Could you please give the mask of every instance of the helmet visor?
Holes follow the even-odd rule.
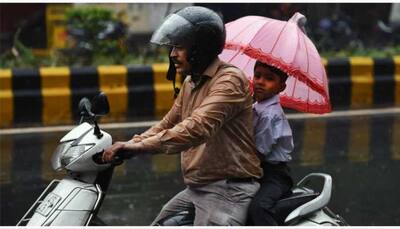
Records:
[[[154,32],[150,41],[152,43],[160,45],[179,46],[183,46],[187,47],[190,45],[191,37],[190,35],[193,35],[194,30],[194,26],[188,21],[184,18],[176,14],[172,14],[168,16],[158,29]]]

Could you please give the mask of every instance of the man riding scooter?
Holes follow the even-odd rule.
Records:
[[[252,101],[248,88],[248,83],[242,72],[235,67],[220,61],[217,57],[224,45],[225,35],[222,20],[213,11],[200,7],[189,7],[170,15],[153,36],[153,42],[170,46],[171,69],[170,76],[175,76],[175,69],[182,75],[187,77],[173,106],[161,122],[142,134],[135,136],[129,142],[117,142],[112,145],[112,136],[99,128],[97,121],[99,117],[107,114],[110,108],[105,94],[101,93],[91,101],[83,97],[79,104],[80,122],[60,140],[52,158],[52,168],[58,171],[64,170],[67,174],[60,180],[54,180],[50,183],[20,220],[17,226],[91,226],[106,225],[98,215],[109,186],[115,166],[132,156],[141,153],[181,153],[183,177],[187,187],[166,204],[152,225],[243,225],[246,217],[248,205],[260,186],[254,179],[261,177],[262,173],[252,140]],[[287,198],[279,200],[274,209],[279,218],[279,225],[301,226],[348,225],[341,217],[333,213],[327,206],[331,197],[332,179],[328,174],[312,173],[303,178],[293,190],[293,194]],[[307,187],[310,180],[322,179],[323,184],[321,193]]]
[[[170,47],[170,65],[169,76],[175,75],[175,70],[186,78],[172,108],[160,122],[142,134],[134,136],[132,140],[125,142],[116,142],[104,151],[103,161],[107,162],[112,161],[116,154],[121,153],[132,155],[146,153],[181,153],[181,162],[184,181],[187,187],[170,200],[163,208],[152,224],[157,225],[164,219],[183,211],[189,211],[195,214],[194,225],[245,225],[247,210],[251,200],[259,188],[259,183],[255,180],[263,175],[252,137],[253,128],[252,121],[252,98],[249,91],[248,82],[243,72],[236,67],[218,59],[218,54],[223,50],[225,39],[225,30],[223,21],[215,12],[203,7],[191,6],[180,10],[170,15],[152,36],[151,42],[160,45],[166,45]]]

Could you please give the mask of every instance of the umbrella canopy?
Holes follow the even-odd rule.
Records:
[[[330,112],[331,108],[329,94],[328,82],[324,66],[321,58],[317,50],[311,40],[306,36],[304,28],[306,19],[301,13],[295,13],[289,21],[284,21],[258,16],[246,16],[226,24],[226,30],[227,34],[225,48],[219,57],[223,60],[240,68],[246,73],[247,77],[251,80],[253,76],[253,70],[256,60],[275,66],[289,75],[286,89],[280,93],[281,102],[282,106],[298,110],[304,112],[320,114]]]

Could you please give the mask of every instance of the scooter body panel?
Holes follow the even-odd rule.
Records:
[[[302,187],[313,178],[323,178],[324,182],[323,188],[319,196],[297,208],[289,214],[285,220],[285,222],[289,222],[297,218],[307,215],[312,212],[319,211],[317,210],[321,209],[329,203],[331,197],[332,183],[332,179],[330,175],[321,173],[313,173],[309,174],[300,181],[296,186],[298,187]]]
[[[91,129],[93,129],[93,128],[89,123],[85,122],[77,126],[65,135],[60,141],[60,142],[64,142],[74,140],[78,138],[84,133],[85,133]]]
[[[112,138],[107,132],[101,131],[103,135],[101,139],[97,139],[97,137],[90,133],[86,134],[79,142],[80,145],[91,145],[91,148],[84,153],[82,155],[66,166],[66,169],[76,172],[86,172],[101,171],[109,167],[109,164],[100,165],[95,163],[91,158],[94,154],[104,151],[102,150],[112,145]]]
[[[102,137],[95,136],[92,126],[86,122],[84,122],[67,133],[60,141],[60,143],[52,157],[52,168],[58,171],[64,169],[78,173],[90,173],[92,174],[107,169],[111,164],[99,164],[94,162],[92,158],[94,155],[101,152],[112,144],[112,136],[106,132],[101,130]]]
[[[96,206],[95,206],[100,196],[98,189],[94,185],[85,183],[68,178],[59,181],[61,182],[50,192],[43,199],[38,207],[33,211],[35,211],[26,226],[81,226],[87,223]]]
[[[286,225],[288,226],[303,226],[307,227],[310,226],[340,226],[337,221],[328,215],[321,209],[321,210],[316,211],[311,214],[308,215],[300,220],[297,221],[291,224]]]

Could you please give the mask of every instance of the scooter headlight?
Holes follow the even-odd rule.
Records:
[[[88,144],[86,145],[76,145],[69,148],[61,157],[61,164],[62,166],[66,166],[77,159],[79,157],[84,153],[90,149],[95,145],[91,144]]]
[[[54,170],[58,171],[58,170],[62,169],[61,158],[65,151],[69,148],[72,143],[73,142],[69,141],[67,142],[66,142],[59,144],[53,154],[51,161],[52,166]]]

